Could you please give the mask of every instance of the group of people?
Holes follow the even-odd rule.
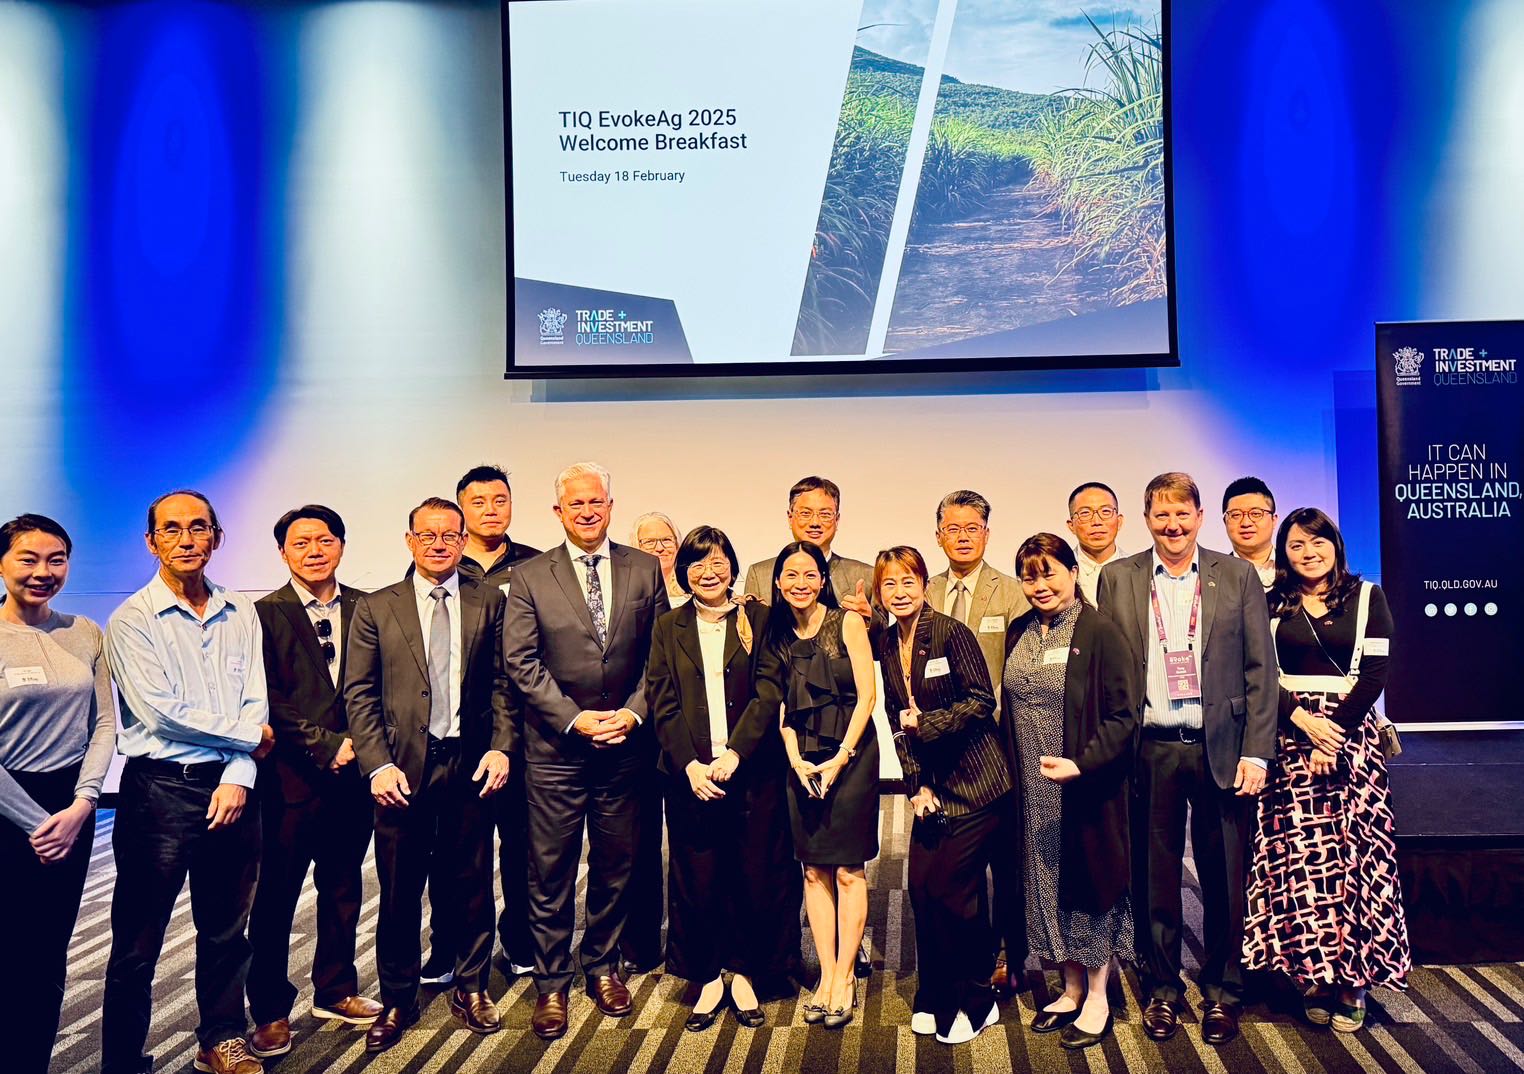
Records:
[[[1310,1022],[1358,1030],[1369,986],[1403,987],[1409,963],[1377,711],[1394,629],[1381,591],[1350,571],[1338,527],[1316,507],[1278,516],[1271,490],[1253,477],[1229,485],[1221,509],[1232,555],[1198,547],[1205,514],[1197,484],[1183,472],[1158,475],[1141,497],[1150,547],[1123,555],[1121,503],[1106,484],[1085,482],[1068,499],[1070,541],[1042,532],[1022,541],[1010,576],[985,560],[992,508],[978,492],[952,491],[936,507],[934,537],[949,566],[937,576],[909,544],[882,550],[871,565],[835,553],[842,494],[831,480],[807,476],[788,492],[789,544],[745,573],[727,534],[708,524],[685,534],[664,514],[641,515],[629,545],[611,542],[612,477],[585,462],[556,477],[554,510],[566,539],[545,553],[511,541],[512,493],[504,471],[481,465],[409,513],[405,540],[413,561],[401,581],[369,594],[338,583],[346,526],[332,508],[310,504],[284,513],[272,535],[291,580],[257,602],[209,580],[207,566],[225,536],[206,495],[176,490],[149,505],[144,536],[156,573],[100,627],[54,608],[74,549],[57,521],[25,514],[0,527],[0,860],[8,867],[0,914],[28,923],[15,956],[29,980],[11,996],[22,1072],[46,1071],[60,1015],[68,948],[92,848],[94,807],[114,752],[125,756],[112,838],[116,872],[100,1046],[106,1074],[146,1071],[153,979],[170,916],[188,875],[196,940],[197,1070],[251,1074],[292,1047],[291,923],[309,868],[317,891],[312,1015],[366,1027],[366,1051],[385,1052],[417,1021],[423,985],[451,986],[449,1007],[467,1030],[490,1034],[501,1024],[488,984],[496,931],[506,973],[534,979],[533,1031],[549,1041],[566,1033],[573,980],[606,1017],[632,1012],[629,976],[659,966],[690,982],[688,1030],[705,1031],[727,1008],[743,1027],[763,1025],[762,1001],[804,984],[803,1021],[837,1029],[855,1017],[869,896],[864,865],[879,854],[880,748],[896,750],[913,819],[908,863],[918,974],[910,1028],[957,1045],[995,1023],[1031,959],[1061,971],[1062,991],[1029,1025],[1074,1050],[1097,1045],[1113,1030],[1107,983],[1122,962],[1136,966],[1147,997],[1141,1021],[1151,1039],[1170,1039],[1182,1018],[1182,876],[1187,820],[1203,902],[1200,1036],[1215,1046],[1236,1036],[1247,971],[1270,971],[1296,982]],[[364,856],[375,838],[379,998],[362,996],[355,963]],[[589,842],[584,935],[572,946],[584,828]],[[893,742],[880,744],[873,717],[880,680]],[[812,938],[819,973],[803,968],[801,911]],[[498,833],[502,912],[491,885],[493,831]],[[424,960],[424,890],[434,911]]]

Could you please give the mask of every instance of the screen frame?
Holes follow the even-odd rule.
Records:
[[[500,0],[503,120],[506,301],[505,380],[589,380],[671,378],[689,379],[863,375],[902,373],[965,373],[1105,369],[1176,368],[1180,365],[1174,200],[1173,77],[1171,19],[1171,0],[1160,0],[1164,180],[1166,303],[1169,348],[1167,352],[1075,355],[897,358],[890,356],[877,358],[686,364],[597,364],[543,367],[517,364],[515,349],[517,326],[515,295],[512,102],[508,8],[516,2],[576,2],[572,0]]]

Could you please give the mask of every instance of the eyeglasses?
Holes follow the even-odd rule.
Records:
[[[1117,516],[1118,512],[1116,508],[1108,506],[1094,509],[1087,507],[1076,510],[1071,516],[1074,521],[1084,523],[1096,518],[1104,522],[1109,522]]]
[[[207,522],[197,521],[185,528],[173,523],[155,528],[152,532],[159,539],[171,542],[177,541],[185,532],[189,532],[192,537],[199,540],[209,538],[214,532],[216,528]]]
[[[808,523],[817,520],[825,524],[830,524],[838,519],[838,512],[829,509],[816,512],[810,509],[795,509],[792,513],[795,518],[804,523]]]
[[[332,640],[333,626],[331,619],[323,618],[316,621],[315,626],[316,633],[320,641],[320,649],[326,662],[332,663],[336,656],[336,646]]]
[[[1231,524],[1236,524],[1240,522],[1246,517],[1257,524],[1274,515],[1273,511],[1261,508],[1254,508],[1249,510],[1235,509],[1224,512],[1224,520]]]
[[[955,539],[965,534],[971,537],[977,537],[987,529],[983,524],[974,523],[966,525],[949,525],[941,527],[939,531],[942,535],[950,539]]]
[[[713,559],[715,560],[696,561],[688,565],[687,572],[690,577],[700,577],[707,573],[718,575],[729,572],[730,566],[729,561],[722,559]]]
[[[437,534],[431,531],[413,532],[412,536],[424,546],[431,546],[437,541],[442,540],[446,546],[452,548],[460,546],[465,540],[465,535],[457,532],[448,532]]]
[[[659,549],[668,549],[675,548],[678,542],[672,537],[663,537],[661,538],[652,538],[640,539],[637,543],[640,549],[648,552]]]

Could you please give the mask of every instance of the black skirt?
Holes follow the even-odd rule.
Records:
[[[790,819],[796,859],[804,863],[818,865],[860,865],[878,856],[879,774],[879,751],[874,726],[870,721],[857,752],[834,782],[824,799],[811,798],[794,772],[790,771],[787,784]],[[818,764],[832,757],[838,750],[828,748],[800,753],[802,759],[811,764]]]

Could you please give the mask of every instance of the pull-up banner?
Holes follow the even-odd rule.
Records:
[[[1378,323],[1376,350],[1380,444],[1382,583],[1397,626],[1386,694],[1388,715],[1397,722],[1454,723],[1519,719],[1518,671],[1524,658],[1524,429],[1524,393],[1520,384],[1520,359],[1524,357],[1524,321]]]

